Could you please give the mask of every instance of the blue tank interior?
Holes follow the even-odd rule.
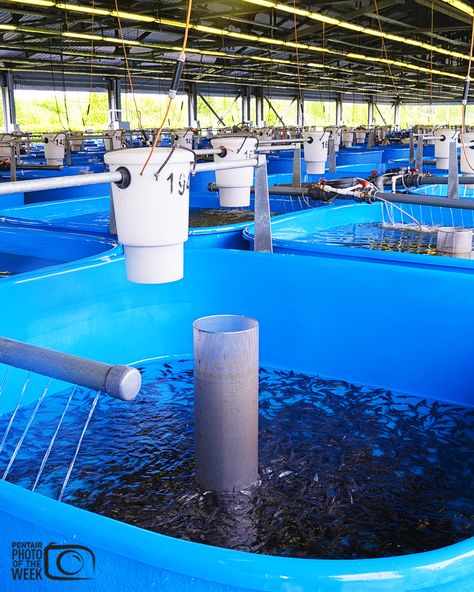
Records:
[[[442,363],[433,364],[433,348],[419,348],[419,339],[406,339],[406,331],[392,331],[383,348],[376,344],[378,331],[387,327],[411,327],[429,343],[437,343],[440,333],[451,343],[467,343],[474,328],[471,310],[474,277],[470,269],[441,270],[430,266],[416,268],[401,262],[395,266],[381,262],[262,254],[220,250],[192,250],[187,252],[185,279],[173,284],[146,286],[126,283],[123,258],[118,256],[104,262],[69,266],[67,273],[32,273],[2,281],[0,297],[3,303],[16,302],[11,314],[2,316],[2,335],[112,363],[125,363],[151,357],[190,354],[192,350],[192,320],[205,315],[224,313],[245,314],[259,319],[261,330],[261,361],[265,364],[349,380],[471,406],[474,374],[469,348],[443,348]],[[351,561],[305,560],[261,556],[204,546],[141,530],[46,498],[1,481],[0,486],[0,524],[18,535],[18,540],[60,539],[74,533],[76,542],[93,548],[99,563],[108,569],[98,570],[93,589],[103,591],[119,586],[148,589],[153,584],[164,590],[193,589],[219,591],[312,589],[343,592],[469,591],[474,560],[473,539],[435,551],[394,558]],[[18,398],[18,391],[6,391],[0,402],[3,413],[12,409]],[[424,298],[428,284],[437,298]],[[0,547],[5,554],[10,541],[0,540]],[[77,582],[68,587],[74,591],[82,589]],[[456,306],[446,307],[456,294]]]
[[[63,233],[45,229],[28,227],[1,219],[0,224],[0,276],[8,274],[15,275],[86,259],[101,259],[105,254],[110,255],[121,252],[121,248],[113,240],[97,236],[91,236],[71,232]]]
[[[471,313],[474,261],[297,242],[298,238],[315,230],[384,220],[383,204],[335,203],[329,206],[276,196],[271,199],[271,210],[285,214],[271,222],[275,255],[227,250],[248,248],[253,240],[253,225],[243,224],[191,229],[185,256],[185,279],[165,285],[139,285],[126,282],[122,248],[108,236],[109,184],[74,189],[25,194],[26,207],[0,201],[0,254],[30,256],[30,263],[13,271],[21,275],[0,278],[0,299],[8,313],[2,316],[0,335],[111,363],[132,363],[149,358],[192,355],[192,323],[197,317],[224,313],[249,315],[260,320],[261,364],[350,381],[465,406],[474,405],[472,386],[474,375],[468,346],[474,327]],[[431,552],[383,559],[343,560],[305,560],[257,555],[201,545],[160,535],[70,506],[0,480],[0,527],[21,540],[74,540],[93,549],[100,567],[92,585],[97,592],[156,588],[163,591],[266,592],[473,592],[474,538]],[[369,175],[375,169],[381,172],[408,160],[408,145],[369,149],[362,145],[340,151],[336,173],[324,173],[325,179]],[[423,223],[470,226],[461,211],[419,206],[402,206]],[[207,190],[215,175],[211,172],[191,178],[191,208],[218,208],[218,195]],[[97,142],[84,142],[93,149],[73,155],[73,165],[51,175],[78,174],[85,168],[102,172],[103,165],[87,160],[101,157]],[[270,183],[291,184],[292,153],[278,152],[269,158]],[[9,413],[16,407],[23,374],[19,372],[0,395],[0,413]],[[48,582],[48,590],[86,591],[85,582]],[[421,187],[410,191],[432,195],[446,195],[447,185]],[[21,404],[29,405],[42,393],[30,389]],[[0,554],[11,555],[11,542],[0,539]],[[390,208],[394,222],[407,222],[397,208]],[[316,181],[324,175],[306,175],[304,161],[302,181]],[[435,351],[441,337],[455,346]],[[32,170],[24,178],[50,176]],[[389,334],[381,348],[377,336]],[[420,337],[431,347],[420,347]],[[470,198],[471,189],[459,195]]]

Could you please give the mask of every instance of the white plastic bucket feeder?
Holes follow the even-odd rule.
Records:
[[[472,229],[460,227],[440,227],[437,231],[437,251],[446,254],[466,254],[472,252],[472,247],[473,233]]]
[[[256,134],[259,139],[264,140],[272,140],[274,137],[274,128],[272,127],[264,127],[256,130]]]
[[[82,150],[83,146],[83,133],[81,132],[75,132],[74,131],[73,136],[70,140],[70,144],[71,150],[77,152]]]
[[[327,131],[313,131],[303,133],[304,143],[304,156],[306,163],[306,170],[308,174],[320,174],[325,172],[325,166],[328,154],[328,141],[331,133]]]
[[[66,134],[63,132],[53,133],[43,135],[45,156],[47,164],[53,166],[63,165],[65,154],[65,146]]]
[[[193,149],[193,142],[194,134],[192,130],[179,130],[181,131],[176,131],[174,135],[174,139],[178,146],[190,149]]]
[[[452,141],[458,141],[459,133],[458,131],[447,128],[437,128],[434,130],[435,140],[435,149],[436,167],[440,169],[448,169],[449,165],[449,146]]]
[[[362,128],[358,128],[355,132],[356,144],[362,144],[365,142],[366,138],[367,130]]]
[[[123,149],[123,129],[118,129],[116,130],[105,130],[103,134],[107,137],[104,140],[104,144],[106,152]]]
[[[222,170],[216,170],[216,183],[219,188],[220,205],[224,207],[245,207],[250,205],[250,189],[253,183],[254,172],[254,168],[251,166],[236,169]],[[255,156],[255,152],[257,144],[257,140],[254,136],[233,135],[214,137],[211,142],[213,149],[222,149],[222,153],[214,155],[214,162],[217,163],[240,160],[253,159]]]
[[[464,145],[461,146],[460,171],[462,173],[474,175],[474,132],[467,132],[469,133],[464,133],[462,138]],[[474,186],[471,183],[469,186],[470,187]]]
[[[10,160],[11,158],[11,146],[5,145],[0,145],[0,159],[5,161],[6,160]],[[5,142],[10,142],[13,140],[14,136],[10,134],[1,134],[0,137],[0,142],[4,143]]]
[[[143,174],[139,175],[150,152],[150,148],[138,148],[111,152],[105,155],[104,160],[110,167],[111,172],[120,171],[123,175],[122,183],[112,183],[112,192],[118,238],[124,247],[127,277],[132,283],[155,284],[177,281],[183,277],[184,259],[184,243],[188,237],[189,213],[189,183],[190,167],[194,160],[193,156],[189,151],[178,148],[156,148]]]
[[[342,138],[343,146],[347,148],[347,147],[351,147],[353,144],[354,137],[354,133],[352,130],[344,129],[342,132]]]

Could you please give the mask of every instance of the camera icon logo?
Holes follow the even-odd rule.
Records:
[[[89,580],[93,578],[95,567],[95,555],[90,549],[84,546],[76,545],[58,545],[53,542],[47,545],[44,550],[44,572],[46,577],[53,580]]]

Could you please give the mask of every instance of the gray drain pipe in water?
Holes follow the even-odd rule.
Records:
[[[200,318],[193,323],[194,359],[195,437],[196,482],[205,490],[227,492],[247,489],[258,481],[258,380],[259,362],[258,347],[259,325],[255,319],[237,315],[218,315]]]

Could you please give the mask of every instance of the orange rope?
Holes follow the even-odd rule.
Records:
[[[154,137],[153,143],[147,158],[140,172],[142,176],[148,164],[157,145],[166,122],[166,120],[170,111],[171,105],[174,97],[170,96],[167,105],[165,113],[162,121]],[[187,5],[186,17],[186,21],[185,28],[181,53],[185,54],[186,49],[187,45],[190,21],[191,12],[192,4],[192,0],[188,0]]]

